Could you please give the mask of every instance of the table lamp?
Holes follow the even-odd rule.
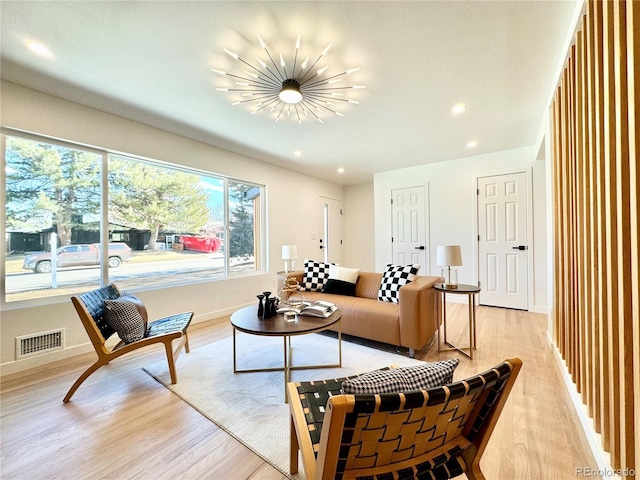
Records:
[[[285,262],[285,273],[289,273],[290,271],[294,271],[295,267],[295,260],[297,257],[297,245],[282,245],[282,258]]]
[[[447,245],[445,246],[437,246],[436,257],[436,265],[446,267],[441,270],[441,276],[444,277],[443,287],[449,289],[456,289],[458,285],[458,279],[457,270],[450,267],[455,266],[462,266],[461,250],[459,245]]]

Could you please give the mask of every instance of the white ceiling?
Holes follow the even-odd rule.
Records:
[[[1,1],[1,76],[7,80],[249,156],[342,184],[353,184],[372,180],[372,173],[531,145],[535,143],[575,5],[575,1],[256,1]],[[321,124],[314,120],[273,122],[275,113],[250,114],[250,106],[232,106],[232,96],[215,88],[229,86],[229,79],[211,72],[211,67],[232,72],[244,71],[222,49],[226,48],[251,61],[260,52],[256,34],[260,34],[273,53],[292,58],[296,36],[302,35],[301,55],[315,58],[330,42],[333,46],[325,58],[329,74],[360,66],[350,80],[368,88],[352,92],[360,103],[342,108],[345,117],[330,116]],[[29,39],[45,43],[54,54],[49,58],[38,57],[24,45]],[[469,106],[462,115],[454,116],[450,108],[459,101]],[[479,143],[473,150],[465,146],[472,139]],[[338,167],[345,167],[345,174],[335,173]]]

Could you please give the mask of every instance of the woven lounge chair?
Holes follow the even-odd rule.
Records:
[[[154,344],[162,343],[165,347],[172,384],[177,382],[175,363],[179,354],[183,347],[188,354],[189,350],[187,330],[194,312],[186,312],[166,317],[149,323],[143,338],[140,340],[128,343],[121,341],[112,348],[106,347],[106,341],[116,332],[104,321],[104,310],[105,300],[120,298],[120,292],[115,284],[110,285],[71,298],[75,308],[98,356],[97,361],[88,368],[74,383],[62,401],[67,403],[81,384],[94,372],[114,359],[132,351]],[[174,340],[179,340],[178,344],[174,351],[172,344]]]
[[[469,479],[484,479],[479,463],[482,455],[522,364],[520,359],[512,358],[481,374],[455,383],[420,391],[371,395],[346,395],[339,393],[343,379],[288,384],[291,415],[290,471],[294,475],[298,470],[298,451],[300,451],[307,479],[449,479],[465,473]]]

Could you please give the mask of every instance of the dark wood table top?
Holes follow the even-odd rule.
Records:
[[[330,317],[326,318],[298,315],[298,321],[285,322],[284,315],[280,313],[273,317],[268,319],[262,319],[257,316],[257,306],[247,306],[235,312],[231,316],[230,321],[234,328],[240,331],[251,334],[266,336],[289,336],[298,335],[316,332],[324,330],[337,323],[341,318],[341,312],[338,308]]]
[[[434,290],[441,291],[447,293],[451,293],[456,294],[454,293],[462,294],[479,293],[481,290],[479,286],[472,285],[466,284],[458,284],[457,288],[453,289],[444,287],[444,284],[440,283],[436,283],[434,286]]]

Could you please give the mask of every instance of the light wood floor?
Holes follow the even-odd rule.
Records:
[[[77,377],[93,360],[94,355],[85,355],[57,363],[52,367],[6,376],[1,382],[0,473],[1,479],[216,479],[284,479],[283,475],[143,372],[140,368],[164,357],[163,349],[159,347],[124,357],[99,370],[83,384],[68,405],[62,403],[63,396]],[[498,308],[478,307],[478,349],[473,362],[454,351],[438,354],[436,345],[415,354],[418,358],[429,361],[441,358],[461,358],[454,379],[460,379],[485,370],[508,357],[519,356],[524,365],[481,463],[486,478],[496,480],[575,479],[578,466],[596,468],[562,382],[553,354],[546,340],[546,316]],[[192,349],[206,348],[209,343],[232,334],[227,317],[191,326],[190,341]],[[448,304],[451,341],[455,339],[456,326],[463,332],[467,319],[466,305]]]

